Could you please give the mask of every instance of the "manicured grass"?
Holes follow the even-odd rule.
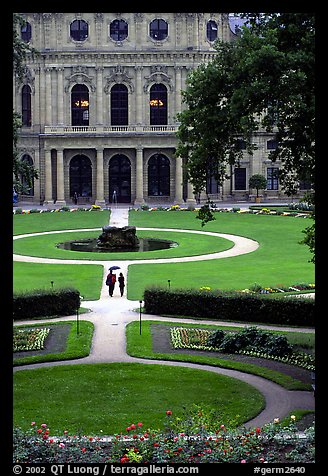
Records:
[[[177,417],[194,404],[214,410],[220,415],[220,419],[224,425],[233,420],[235,424],[241,424],[258,414],[264,407],[264,397],[251,386],[238,380],[206,371],[160,365],[148,365],[129,363],[113,363],[52,367],[18,371],[14,375],[14,424],[20,426],[24,429],[30,428],[31,422],[46,423],[53,434],[62,434],[65,429],[71,434],[77,432],[102,435],[124,432],[126,427],[132,423],[143,422],[143,428],[164,428],[166,410],[170,410]]]
[[[154,284],[166,286],[169,278],[172,286],[189,288],[207,286],[212,288],[241,290],[257,283],[264,287],[286,286],[303,282],[314,283],[314,265],[309,262],[311,256],[306,246],[298,243],[305,237],[302,231],[312,222],[305,218],[229,213],[215,213],[216,220],[202,227],[194,212],[154,212],[130,211],[129,224],[139,227],[178,228],[227,233],[244,236],[257,240],[260,245],[259,249],[250,254],[229,258],[181,263],[161,264],[141,264],[129,266],[127,289],[128,300],[142,300],[145,287]],[[108,223],[108,212],[65,212],[14,216],[14,233],[30,233],[40,231],[83,228],[94,228]],[[43,267],[41,280],[35,274],[22,271],[29,264],[15,263],[14,290],[38,288],[42,280],[46,287],[52,280],[63,285],[61,275],[63,268],[55,268],[60,265],[39,265],[38,274]],[[98,299],[103,275],[101,270],[94,271],[98,278],[92,279],[92,265],[88,265],[88,273],[65,271],[71,275],[82,295],[88,299]],[[199,235],[190,235],[191,241],[186,248],[198,245]],[[210,252],[209,241],[205,240],[205,247]],[[74,264],[66,267],[74,270]],[[89,272],[89,280],[84,281]],[[165,238],[165,233],[160,235]],[[28,281],[25,275],[29,275]]]
[[[13,279],[14,291],[18,292],[44,288],[51,289],[51,280],[54,287],[72,287],[78,289],[85,300],[96,300],[100,298],[100,294],[103,276],[103,267],[100,265],[78,264],[80,265],[49,264],[13,262]]]
[[[101,230],[99,227],[98,231],[83,231],[26,237],[14,241],[13,247],[14,253],[25,255],[59,259],[106,260],[128,260],[166,258],[172,258],[184,256],[191,256],[219,252],[230,248],[234,245],[232,241],[219,237],[204,235],[196,235],[192,233],[171,232],[167,231],[138,230],[137,235],[141,238],[154,238],[171,240],[179,245],[168,249],[144,252],[85,252],[65,250],[57,248],[56,244],[68,241],[80,239],[95,238],[99,236]]]
[[[196,288],[207,285],[213,289],[228,289],[241,290],[250,287],[253,283],[258,283],[264,287],[295,284],[302,282],[314,283],[314,265],[309,262],[311,256],[306,246],[298,243],[304,238],[303,229],[310,224],[310,220],[292,217],[245,214],[229,213],[215,213],[216,220],[207,224],[204,230],[245,236],[259,242],[260,246],[255,252],[235,257],[197,262],[193,262],[166,264],[152,264],[130,265],[129,273],[128,298],[133,300],[142,299],[144,288],[153,284],[166,285],[169,278],[172,286],[185,288]],[[157,227],[179,227],[185,229],[192,228],[197,229],[201,228],[193,212],[139,212],[130,212],[130,224],[137,226],[149,226],[150,221]]]
[[[194,323],[190,324],[176,322],[150,321],[144,320],[142,323],[142,331],[140,336],[139,326],[139,322],[135,321],[128,324],[126,332],[127,338],[127,353],[134,357],[164,360],[175,360],[217,366],[246,372],[267,378],[290,390],[310,390],[311,387],[285,374],[253,364],[238,362],[231,360],[220,359],[215,357],[196,355],[191,353],[183,354],[158,353],[153,351],[152,345],[151,328],[151,324],[159,324],[169,326],[197,327]],[[226,330],[230,327],[224,327],[201,324],[200,322],[199,327],[211,329],[216,329],[221,328]],[[296,339],[295,335],[293,338]]]
[[[110,211],[106,210],[97,211],[55,212],[50,212],[13,215],[13,235],[28,233],[33,233],[56,230],[61,230],[81,228],[89,228],[102,227],[109,224]]]
[[[79,319],[79,333],[77,333],[77,321],[67,321],[43,324],[36,322],[35,327],[41,328],[44,327],[50,328],[50,332],[56,326],[65,324],[69,326],[70,330],[67,338],[65,350],[61,352],[41,354],[32,356],[20,357],[15,358],[15,353],[14,356],[13,365],[15,366],[45,362],[76,359],[82,358],[88,356],[90,352],[94,328],[93,323]],[[29,327],[29,328],[33,327],[31,324],[14,327],[19,329]]]

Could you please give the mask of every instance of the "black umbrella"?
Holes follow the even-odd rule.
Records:
[[[108,269],[111,271],[119,269],[122,269],[118,266],[112,266]]]

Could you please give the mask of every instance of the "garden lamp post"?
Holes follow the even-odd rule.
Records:
[[[141,312],[142,300],[139,300],[139,318],[140,330],[139,328],[140,332],[140,336],[142,332],[142,325],[141,316]]]

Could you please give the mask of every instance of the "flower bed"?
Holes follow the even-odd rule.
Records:
[[[174,348],[177,349],[181,348],[186,349],[212,351],[217,351],[225,352],[218,346],[209,345],[209,339],[216,332],[197,328],[192,328],[174,327],[170,329],[171,342]],[[315,357],[304,352],[291,352],[285,355],[277,355],[278,353],[273,351],[269,352],[269,351],[247,348],[234,351],[230,350],[231,353],[247,355],[254,357],[269,359],[303,368],[310,371],[315,371]],[[224,333],[227,335],[236,335],[236,333]],[[240,332],[245,332],[247,329]]]
[[[314,291],[315,289],[315,283],[305,283],[295,284],[291,286],[287,286],[279,285],[275,287],[264,287],[259,284],[255,283],[250,287],[239,291],[245,293],[250,293],[257,294],[255,293],[264,294],[280,293],[289,292]]]
[[[195,408],[186,415],[185,419],[175,418],[171,410],[166,410],[165,430],[143,429],[143,423],[130,424],[123,433],[109,437],[70,435],[66,429],[61,436],[52,436],[46,422],[39,425],[32,421],[30,432],[24,432],[17,427],[14,431],[14,444],[13,459],[14,463],[109,463],[245,463],[315,462],[314,450],[315,443],[313,426],[300,433],[295,422],[296,418],[293,414],[284,427],[278,419],[262,428],[247,429],[243,428],[231,429],[219,419],[219,415],[213,415],[195,405]]]
[[[51,330],[48,328],[36,328],[30,329],[14,329],[13,334],[13,352],[29,351],[34,350],[42,350],[44,347],[45,340]]]

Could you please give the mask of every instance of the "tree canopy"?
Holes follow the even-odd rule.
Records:
[[[227,165],[238,165],[242,155],[238,141],[245,141],[248,152],[252,153],[256,146],[252,143],[254,131],[262,130],[274,133],[278,148],[270,152],[270,160],[282,162],[279,173],[280,183],[287,194],[293,194],[299,181],[305,180],[311,182],[314,189],[315,133],[315,73],[314,69],[315,57],[315,19],[312,13],[271,13],[269,14],[243,14],[248,21],[235,41],[230,43],[218,41],[216,45],[216,54],[211,62],[200,66],[189,75],[186,89],[183,93],[183,100],[188,107],[177,116],[179,121],[177,154],[186,159],[186,171],[196,194],[205,189],[206,179],[210,173],[221,182],[227,175]]]
[[[20,130],[22,124],[21,119],[21,115],[14,111],[13,115],[13,188],[19,193],[27,193],[29,187],[31,187],[33,179],[38,177],[38,173],[34,166],[29,164],[28,162],[19,160],[17,146],[19,128]],[[35,54],[36,50],[32,48],[29,44],[22,40],[17,33],[19,28],[25,24],[24,18],[19,13],[13,13],[13,71],[17,82],[22,84],[26,68],[25,62],[28,54]],[[24,177],[25,181],[22,181],[22,177]]]

